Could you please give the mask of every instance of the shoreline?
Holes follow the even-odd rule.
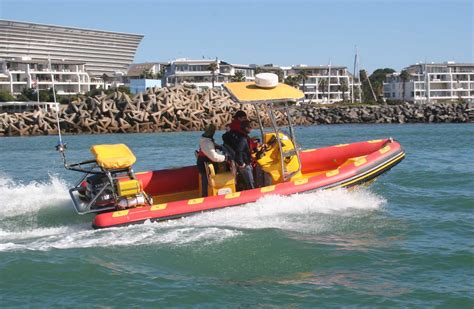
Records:
[[[221,90],[208,90],[200,92],[194,88],[183,86],[176,86],[167,88],[151,88],[145,93],[140,93],[132,97],[122,92],[117,92],[107,95],[103,94],[91,97],[80,97],[66,105],[61,106],[60,115],[61,133],[67,135],[121,133],[140,133],[201,131],[212,122],[221,131],[230,122],[235,111],[242,109],[248,114],[250,119],[256,119],[255,109],[249,104],[240,105],[234,102],[227,93]],[[341,124],[418,123],[468,123],[473,121],[473,115],[467,103],[455,103],[440,103],[422,104],[404,103],[396,105],[335,105],[327,106],[303,104],[292,109],[293,124],[306,126],[313,125]],[[39,108],[33,111],[27,111],[19,113],[0,113],[0,136],[29,136],[54,135],[58,134],[56,112],[50,112]],[[284,117],[276,112],[277,123],[284,124]],[[269,119],[262,114],[264,125],[269,125]]]

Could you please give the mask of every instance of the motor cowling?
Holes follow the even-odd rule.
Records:
[[[114,204],[114,196],[112,191],[109,187],[102,191],[103,188],[109,185],[108,177],[104,175],[92,175],[88,177],[87,176],[85,190],[83,197],[88,201],[91,201],[96,198],[93,208],[97,208],[109,206]]]

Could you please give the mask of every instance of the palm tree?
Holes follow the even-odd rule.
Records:
[[[308,78],[309,74],[309,72],[308,71],[303,69],[304,70],[299,71],[298,74],[298,80],[301,81],[302,81],[303,85],[303,91],[305,94],[306,90],[305,87],[306,79]]]
[[[318,88],[319,92],[322,92],[323,96],[321,97],[324,98],[325,91],[327,90],[328,86],[328,80],[324,78],[323,78],[319,81]]]
[[[342,79],[340,82],[339,87],[338,85],[338,90],[342,92],[342,100],[344,103],[345,99],[345,94],[349,89],[348,84],[346,79]]]
[[[154,75],[151,70],[144,69],[141,73],[139,77],[143,79],[153,79],[154,77]]]
[[[403,98],[402,98],[404,101],[405,97],[406,85],[406,81],[408,81],[410,77],[410,75],[408,71],[406,70],[402,70],[400,74],[400,78],[403,84],[402,83],[403,94]]]
[[[217,60],[213,62],[211,62],[208,66],[208,70],[211,72],[212,76],[212,88],[214,88],[215,80],[215,72],[218,68],[218,65]]]
[[[235,76],[232,76],[231,80],[234,82],[241,82],[245,81],[245,76],[243,71],[236,71],[234,75]]]
[[[102,75],[103,84],[103,88],[105,91],[106,87],[106,83],[110,80],[108,75],[105,73]]]

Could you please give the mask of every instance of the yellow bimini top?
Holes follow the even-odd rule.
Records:
[[[280,102],[295,101],[304,98],[304,93],[298,89],[288,85],[280,83],[276,86],[272,88],[263,88],[256,86],[255,82],[233,82],[224,84],[224,86],[234,99],[240,103],[253,103],[276,102]]]
[[[101,145],[95,145],[90,148],[91,152],[95,155],[96,159],[98,165],[105,169],[111,170],[118,169],[122,169],[127,168],[131,166],[136,162],[136,158],[130,149],[124,144],[103,144]]]

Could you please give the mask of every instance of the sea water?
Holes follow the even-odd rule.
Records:
[[[304,149],[388,137],[398,139],[407,152],[406,159],[367,188],[316,192],[285,197],[267,196],[253,204],[220,210],[172,221],[98,230],[91,229],[92,215],[78,216],[73,210],[67,192],[80,175],[63,169],[61,159],[54,149],[58,137],[9,137],[0,139],[0,307],[199,307],[203,308],[354,307],[415,307],[472,308],[474,304],[474,215],[474,128],[472,124],[404,125],[347,125],[300,127],[295,131]],[[136,171],[173,167],[194,164],[194,154],[200,132],[185,133],[63,136],[68,145],[68,158],[72,161],[90,158],[89,146],[101,143],[127,143],[137,156]],[[215,135],[218,142],[222,132]]]

